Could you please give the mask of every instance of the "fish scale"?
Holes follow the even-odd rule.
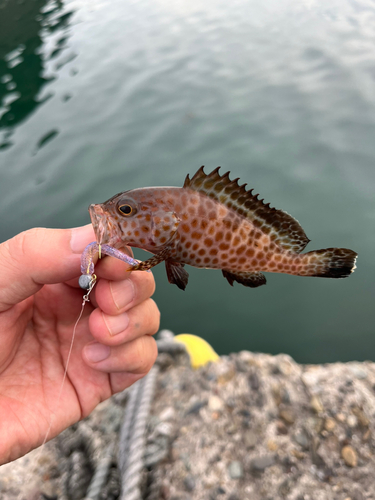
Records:
[[[272,207],[245,188],[246,184],[240,186],[237,179],[231,180],[228,172],[220,176],[219,167],[208,174],[201,167],[191,179],[187,176],[183,187],[159,187],[141,188],[120,193],[102,204],[91,205],[89,209],[98,245],[106,245],[117,249],[126,245],[141,248],[154,254],[150,259],[132,266],[132,270],[147,270],[165,260],[168,280],[183,290],[187,286],[188,274],[184,268],[185,264],[200,268],[221,269],[225,277],[232,286],[235,281],[249,287],[254,288],[266,283],[263,272],[285,273],[300,276],[310,276],[340,278],[349,276],[354,269],[357,255],[354,251],[343,248],[330,248],[302,253],[309,240],[299,223],[287,213]]]

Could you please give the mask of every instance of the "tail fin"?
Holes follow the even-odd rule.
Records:
[[[357,253],[349,249],[339,248],[329,248],[320,250],[312,251],[300,256],[307,259],[305,270],[308,276],[324,277],[331,278],[344,278],[350,275],[356,268],[355,262],[356,264]]]

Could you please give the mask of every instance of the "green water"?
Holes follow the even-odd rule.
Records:
[[[311,241],[307,250],[336,246],[351,248],[359,253],[358,270],[347,280],[330,280],[269,274],[267,286],[257,289],[231,288],[219,271],[189,269],[190,281],[185,293],[168,284],[163,264],[154,270],[158,288],[155,297],[162,314],[162,327],[204,336],[220,354],[245,349],[275,353],[287,352],[299,361],[310,362],[375,358],[375,193],[375,4],[369,0],[292,1],[288,0],[237,0],[231,1],[101,0],[56,2],[0,0],[0,240],[5,240],[20,231],[34,226],[67,227],[89,223],[87,205],[104,201],[121,190],[154,185],[182,185],[185,176],[205,164],[207,172],[220,165],[261,194],[271,205],[289,212],[299,220]]]

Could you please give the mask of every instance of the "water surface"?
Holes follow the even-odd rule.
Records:
[[[267,274],[267,286],[252,290],[236,285],[231,288],[219,271],[189,269],[190,281],[185,293],[168,284],[163,264],[154,269],[158,288],[155,297],[162,314],[162,327],[204,336],[220,354],[243,349],[288,353],[299,361],[310,362],[375,358],[374,324],[375,320],[375,235],[375,4],[370,1],[341,0],[293,2],[288,0],[193,1],[142,0],[131,2],[101,0],[53,2],[0,0],[0,205],[1,215],[0,240],[5,240],[20,231],[34,226],[67,227],[89,223],[87,205],[104,201],[121,190],[154,185],[182,185],[187,172],[192,174],[203,164],[208,172],[219,165],[260,193],[263,199],[297,217],[311,241],[307,250],[336,246],[350,247],[359,253],[358,270],[346,281]]]

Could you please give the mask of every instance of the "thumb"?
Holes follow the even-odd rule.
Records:
[[[80,275],[80,255],[88,243],[96,239],[91,225],[70,229],[55,229],[35,228],[19,234],[13,238],[0,244],[0,312],[4,311],[34,294],[45,284],[64,282]]]

